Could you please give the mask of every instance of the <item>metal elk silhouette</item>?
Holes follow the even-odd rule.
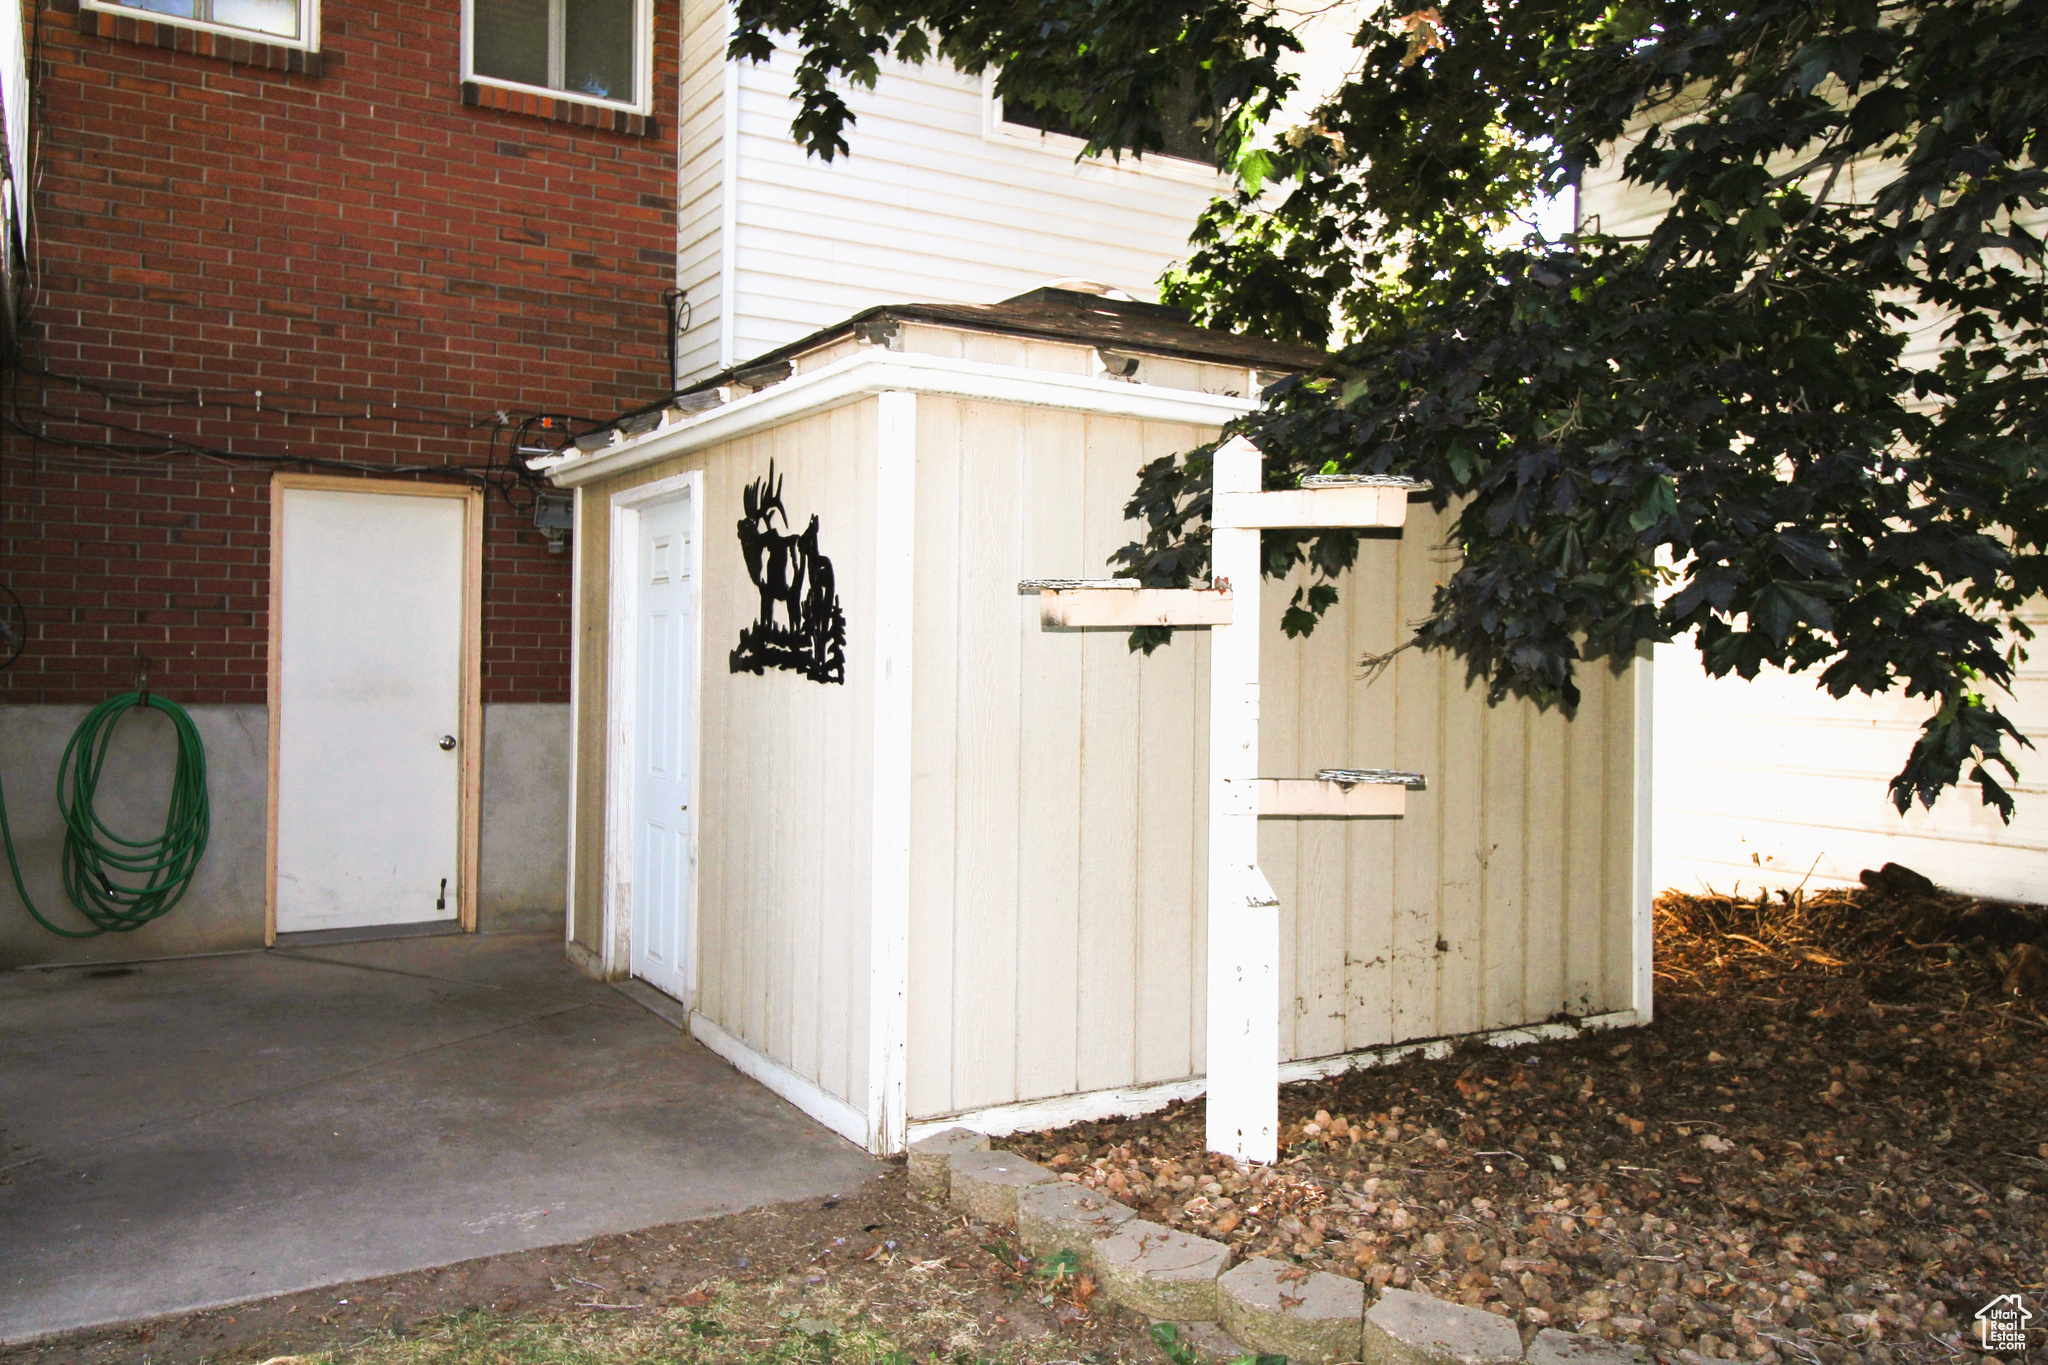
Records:
[[[845,683],[845,618],[837,595],[832,563],[819,549],[819,517],[814,513],[802,533],[792,533],[790,517],[782,498],[782,483],[771,460],[767,475],[748,484],[743,495],[744,517],[737,523],[738,537],[748,573],[759,594],[759,617],[743,630],[729,660],[731,672],[761,675],[770,667],[798,672],[817,683]]]

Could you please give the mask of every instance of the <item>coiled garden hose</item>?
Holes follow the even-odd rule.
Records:
[[[204,746],[188,713],[172,701],[140,691],[113,696],[90,711],[70,738],[58,770],[57,799],[65,828],[63,886],[73,906],[93,927],[67,930],[53,923],[36,908],[26,889],[7,817],[4,790],[0,787],[0,831],[16,889],[29,913],[47,930],[67,938],[89,938],[108,932],[129,932],[164,915],[176,905],[189,887],[209,838],[210,822]],[[146,707],[168,716],[177,737],[177,754],[163,832],[153,839],[131,840],[116,833],[99,816],[95,804],[101,772],[120,720],[131,710]]]

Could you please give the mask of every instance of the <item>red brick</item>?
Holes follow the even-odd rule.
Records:
[[[113,459],[61,447],[58,441],[143,443],[134,431],[252,456],[481,466],[492,433],[465,425],[479,412],[616,411],[664,388],[661,297],[675,245],[673,127],[643,139],[460,103],[455,75],[459,9],[393,0],[326,0],[323,75],[288,75],[261,44],[222,45],[256,64],[230,65],[208,43],[166,48],[45,27],[40,211],[41,291],[28,321],[45,365],[83,381],[204,402],[132,408],[55,379],[40,386],[50,440],[7,436],[0,494],[8,535],[4,574],[29,611],[31,650],[0,682],[6,702],[82,701],[131,684],[135,653],[155,649],[153,686],[191,700],[262,701],[267,691],[268,471],[177,456]],[[564,700],[567,694],[569,568],[522,518],[490,506],[486,540],[485,699]],[[677,0],[656,0],[656,110],[675,109]],[[100,31],[150,36],[171,27],[109,15]]]

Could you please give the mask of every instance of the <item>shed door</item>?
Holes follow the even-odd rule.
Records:
[[[694,877],[692,789],[694,636],[690,498],[685,495],[648,507],[640,514],[638,656],[636,735],[635,843],[630,910],[630,971],[676,999],[687,999]]]
[[[465,504],[458,498],[284,488],[278,517],[278,752],[276,756],[276,929],[291,932],[454,920],[459,910],[462,754]]]

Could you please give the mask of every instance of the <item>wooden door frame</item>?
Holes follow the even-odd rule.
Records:
[[[640,591],[638,557],[641,512],[648,506],[688,496],[691,505],[687,525],[692,545],[690,608],[692,653],[691,671],[690,799],[695,811],[690,836],[688,955],[684,979],[686,1008],[695,1009],[701,963],[699,877],[703,813],[702,789],[704,471],[690,470],[611,494],[609,502],[608,588],[609,592],[608,663],[605,710],[605,774],[603,882],[600,960],[606,980],[630,977],[631,894],[637,791],[635,753],[638,704]]]
[[[283,546],[282,504],[286,491],[328,491],[462,500],[464,513],[461,630],[458,834],[458,923],[463,932],[474,932],[477,924],[477,887],[480,834],[482,745],[481,670],[482,565],[484,502],[481,488],[417,481],[277,472],[271,480],[268,651],[268,729],[264,926],[265,944],[276,944],[277,900],[280,720],[282,644],[281,589]]]

